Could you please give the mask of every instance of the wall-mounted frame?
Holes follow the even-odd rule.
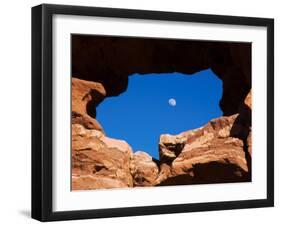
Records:
[[[274,205],[274,78],[274,19],[152,11],[43,4],[32,8],[32,217],[41,221],[48,221],[127,216],[186,212],[266,207]],[[219,139],[237,139],[241,144],[241,163],[236,161],[236,156],[229,157],[225,148],[224,157],[212,161],[227,167],[228,162],[235,166],[235,175],[241,178],[231,179],[215,175],[212,181],[197,180],[192,167],[199,163],[192,161],[190,185],[183,185],[143,188],[133,188],[136,183],[132,175],[132,184],[125,189],[106,189],[82,191],[85,187],[80,184],[73,189],[73,181],[85,172],[73,173],[73,158],[71,162],[71,143],[73,143],[73,131],[71,137],[71,124],[80,124],[73,116],[73,95],[71,104],[71,83],[71,77],[75,71],[79,79],[98,82],[104,86],[108,96],[114,96],[112,87],[118,83],[120,76],[106,78],[106,73],[99,69],[100,77],[91,77],[99,67],[108,68],[102,61],[97,61],[94,70],[87,56],[94,56],[95,46],[107,39],[114,39],[116,51],[122,50],[124,62],[133,62],[136,55],[141,56],[137,50],[131,56],[129,51],[124,50],[123,39],[126,44],[131,37],[135,43],[133,47],[142,51],[142,43],[146,42],[146,53],[154,56],[143,65],[138,66],[135,72],[141,73],[173,71],[194,73],[203,69],[211,68],[223,82],[224,92],[220,106],[226,119],[235,114],[235,121],[230,126],[233,132],[235,126],[247,126],[237,134],[219,135]],[[179,63],[184,49],[193,53],[194,58],[187,54],[187,62]],[[91,47],[78,44],[92,42],[82,39],[89,34],[95,44]],[[76,43],[73,38],[74,34],[79,36]],[[89,51],[81,56],[79,50]],[[98,47],[104,49],[103,54],[108,54],[105,47]],[[133,63],[127,64],[125,72]],[[161,49],[156,43],[161,40]],[[152,185],[163,185],[162,181]],[[152,45],[157,51],[151,52]],[[170,46],[164,51],[162,46]],[[176,40],[181,44],[172,44]],[[115,68],[110,68],[112,75]],[[163,53],[167,55],[161,60]],[[128,43],[128,49],[133,46]],[[112,61],[118,58],[108,58]],[[172,171],[172,165],[168,165]],[[90,179],[96,176],[90,175]]]

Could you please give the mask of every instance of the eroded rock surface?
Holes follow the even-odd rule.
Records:
[[[130,168],[134,183],[134,186],[151,186],[155,184],[155,180],[157,179],[159,171],[158,167],[155,160],[148,154],[146,152],[138,151],[139,152],[135,152],[131,158],[130,163]]]
[[[185,132],[175,136],[170,136],[170,139],[169,143],[174,143],[170,140],[173,138],[176,144],[180,139],[180,146],[183,146],[182,150],[176,150],[173,156],[178,156],[164,169],[166,173],[160,171],[160,174],[167,174],[163,179],[158,179],[159,185],[178,184],[207,183],[216,182],[232,182],[247,179],[248,169],[244,148],[243,141],[238,138],[232,137],[230,133],[238,114],[227,117],[222,117],[212,120],[204,126],[198,129]],[[163,138],[161,135],[160,139],[160,143],[163,143]],[[170,148],[170,152],[173,153],[174,148]],[[160,151],[161,152],[162,145],[160,145]],[[168,166],[170,170],[166,170]]]
[[[72,80],[72,123],[77,123],[83,125],[87,128],[102,131],[104,131],[99,123],[95,118],[95,113],[96,115],[95,109],[98,104],[104,99],[106,95],[106,91],[101,83],[87,81],[79,79],[73,77]],[[92,114],[92,118],[89,114],[90,111]]]
[[[72,127],[72,190],[78,190],[104,188],[108,188],[133,187],[133,182],[130,170],[130,158],[132,154],[131,147],[124,141],[108,138],[104,134],[97,130],[91,129],[86,129],[82,124],[73,124]]]
[[[139,151],[134,153],[129,145],[124,141],[110,138],[105,136],[101,127],[95,119],[95,112],[89,111],[89,105],[97,105],[107,95],[101,83],[88,82],[77,79],[72,79],[72,97],[73,101],[72,114],[72,190],[119,188],[149,186],[154,186],[207,183],[237,182],[250,181],[251,177],[252,138],[251,127],[251,113],[252,103],[250,91],[241,105],[238,113],[230,116],[223,116],[219,118],[211,120],[205,125],[196,129],[183,132],[177,135],[164,134],[159,137],[159,152],[160,160],[155,160],[145,152]]]
[[[159,147],[160,162],[170,162],[174,160],[181,152],[186,142],[186,137],[184,136],[175,136],[168,134],[164,134],[160,136]]]

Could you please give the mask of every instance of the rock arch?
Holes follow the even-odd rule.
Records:
[[[206,41],[181,41],[164,39],[111,37],[72,35],[72,181],[72,190],[145,186],[153,186],[207,183],[217,183],[251,181],[251,157],[252,153],[251,126],[251,43],[216,42]],[[185,131],[177,135],[160,136],[159,145],[160,160],[156,160],[144,153],[140,152],[134,153],[127,142],[106,137],[100,124],[95,119],[95,107],[108,96],[115,96],[126,91],[128,83],[128,76],[135,73],[144,74],[150,73],[175,72],[190,74],[210,67],[223,82],[223,96],[219,104],[225,116],[212,120],[201,128],[189,131]],[[182,147],[178,152],[177,147]]]
[[[179,40],[165,39],[123,37],[96,36],[77,35],[72,35],[72,75],[78,78],[89,81],[100,82],[105,88],[107,96],[114,96],[118,95],[126,90],[128,83],[128,76],[134,73],[145,74],[149,73],[178,72],[186,74],[191,74],[206,69],[211,68],[215,73],[223,82],[223,95],[220,102],[220,106],[225,116],[237,113],[241,104],[251,89],[251,43],[218,42],[212,41]]]

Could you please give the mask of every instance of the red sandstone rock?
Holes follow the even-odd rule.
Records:
[[[158,172],[159,172],[157,164],[155,162],[150,155],[144,152],[140,151],[136,152],[135,152],[131,158],[130,163],[130,168],[134,183],[134,186],[151,186],[155,184],[155,181],[158,176]]]
[[[99,130],[87,129],[83,126],[79,124],[73,124],[72,127],[72,190],[85,189],[112,188],[119,187],[133,187],[133,181],[130,172],[130,158],[132,154],[131,147],[124,141],[107,138]]]
[[[247,144],[248,152],[251,158],[252,156],[252,133],[251,130],[247,138]]]
[[[252,138],[251,127],[251,90],[239,108],[239,113],[231,116],[214,119],[202,127],[197,129],[183,132],[177,135],[173,135],[165,134],[160,136],[159,145],[160,162],[155,160],[145,152],[137,152],[133,154],[130,146],[124,141],[119,140],[107,137],[101,132],[102,128],[94,118],[95,114],[89,115],[89,105],[96,106],[104,98],[106,94],[102,85],[98,83],[84,81],[73,78],[72,83],[72,156],[72,189],[76,190],[133,187],[140,186],[152,186],[209,183],[232,182],[250,181],[251,175]]]
[[[77,175],[72,176],[72,189],[75,190],[83,190],[100,189],[104,189],[117,188],[128,187],[123,182],[119,180],[113,179],[110,177],[106,176],[102,176],[96,175],[98,176],[93,176],[90,174],[86,175],[82,175],[76,176]]]
[[[252,91],[250,91],[246,97],[244,101],[244,103],[248,108],[249,109],[250,109],[248,114],[250,114],[250,116],[248,116],[249,126],[249,133],[247,137],[247,146],[248,152],[251,158],[252,156],[252,137],[251,120],[251,115],[252,111],[251,113],[252,107]]]
[[[231,136],[231,129],[238,115],[234,115],[227,117],[222,117],[212,120],[204,126],[198,129],[185,132],[175,136],[169,136],[169,140],[166,135],[160,137],[160,150],[162,146],[165,151],[168,143],[171,146],[169,156],[173,156],[173,160],[169,165],[169,170],[165,167],[166,172],[160,171],[160,174],[167,174],[157,181],[160,185],[177,184],[209,183],[212,182],[225,182],[244,181],[249,170],[248,169],[244,148],[243,141],[237,138]],[[174,152],[174,143],[179,143],[183,150],[176,150],[178,154]],[[203,170],[205,174],[202,173]]]
[[[175,159],[179,154],[182,150],[184,146],[186,141],[186,137],[182,136],[175,136],[167,134],[164,134],[160,136],[159,147],[160,162],[169,162]]]
[[[102,84],[96,82],[92,82],[81,80],[76,78],[72,78],[72,123],[75,124],[75,123],[80,124],[90,129],[95,129],[101,131],[103,131],[101,126],[94,117],[96,115],[91,116],[88,114],[91,108],[95,115],[95,107],[103,100],[106,95],[106,92]]]

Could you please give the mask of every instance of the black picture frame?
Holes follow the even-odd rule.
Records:
[[[197,14],[126,9],[74,6],[43,4],[32,8],[32,218],[42,221],[71,220],[76,219],[115,217],[140,215],[161,214],[200,211],[221,210],[265,207],[274,206],[274,19],[260,18]],[[204,23],[234,25],[260,26],[267,28],[267,198],[254,200],[217,202],[186,204],[174,204],[168,205],[102,209],[65,211],[61,212],[53,212],[52,207],[53,198],[52,193],[52,102],[53,95],[52,92],[52,19],[54,14],[91,16],[121,18],[128,18],[154,20]]]

